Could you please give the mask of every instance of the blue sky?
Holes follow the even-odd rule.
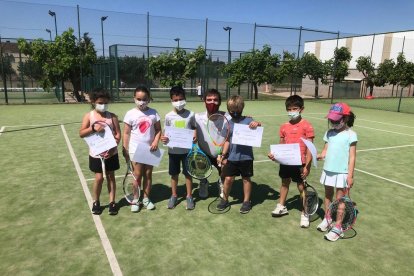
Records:
[[[204,43],[206,17],[209,21],[209,47],[213,49],[227,49],[228,33],[221,29],[225,26],[231,26],[232,50],[246,50],[252,48],[253,37],[252,32],[254,23],[276,26],[303,27],[342,33],[347,35],[380,33],[414,29],[413,13],[414,0],[350,0],[346,1],[334,0],[248,0],[230,1],[206,0],[202,1],[190,0],[119,0],[56,0],[10,1],[0,0],[0,35],[4,37],[49,38],[46,28],[51,29],[54,38],[54,20],[46,13],[50,8],[57,13],[58,34],[69,27],[74,28],[77,35],[77,22],[76,5],[79,4],[81,9],[81,33],[88,32],[93,39],[98,51],[102,50],[100,16],[108,15],[108,19],[104,22],[105,44],[106,52],[108,45],[121,44],[146,45],[146,13],[151,14],[151,45],[176,46],[175,38],[180,37],[181,47],[193,47]],[[257,45],[270,44],[274,48],[285,49],[289,47],[296,48],[297,31],[273,30],[260,28],[257,33]],[[321,36],[314,33],[305,33],[301,41],[332,38],[333,34]],[[289,36],[295,37],[290,42]]]

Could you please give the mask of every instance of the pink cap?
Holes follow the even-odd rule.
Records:
[[[333,105],[332,105],[327,116],[327,118],[333,121],[337,121],[341,120],[344,115],[350,115],[350,111],[351,111],[350,107],[345,103],[337,103]]]

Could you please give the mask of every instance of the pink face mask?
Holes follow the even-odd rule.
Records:
[[[207,110],[209,114],[213,114],[217,113],[219,109],[219,105],[213,102],[214,103],[206,103],[205,105]]]

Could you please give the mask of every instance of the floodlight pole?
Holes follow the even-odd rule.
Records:
[[[49,29],[45,29],[45,31],[49,33],[50,39],[50,43],[52,40],[51,30]]]
[[[228,26],[222,28],[226,31],[228,31],[228,65],[232,64],[231,63],[231,53],[230,48],[231,36],[231,32],[232,28]],[[230,90],[228,83],[228,79],[227,79],[226,84],[226,98],[229,98]],[[228,78],[228,76],[226,77]]]
[[[58,34],[57,29],[57,19],[56,12],[54,12],[50,10],[49,9],[48,14],[54,18],[55,30],[55,40],[56,42],[57,34]],[[64,86],[64,82],[62,79],[61,84],[62,98],[62,102],[65,102],[65,95]]]
[[[109,16],[102,16],[101,19],[101,28],[102,40],[103,56],[105,60],[105,53],[104,38],[103,23],[108,17]]]
[[[177,42],[177,49],[180,49],[180,38],[176,38],[173,40]]]

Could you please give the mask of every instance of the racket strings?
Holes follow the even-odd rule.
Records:
[[[356,220],[357,213],[353,203],[348,197],[344,197],[342,198],[331,203],[331,204],[327,213],[329,219],[333,222],[337,221],[338,215],[338,210],[342,203],[344,206],[344,211],[342,219],[342,228],[343,230],[347,230],[351,228],[352,227]]]
[[[186,159],[186,166],[188,171],[191,176],[201,179],[203,179],[209,176],[211,170],[211,166],[210,161],[205,155],[197,153],[198,152],[192,152]]]

